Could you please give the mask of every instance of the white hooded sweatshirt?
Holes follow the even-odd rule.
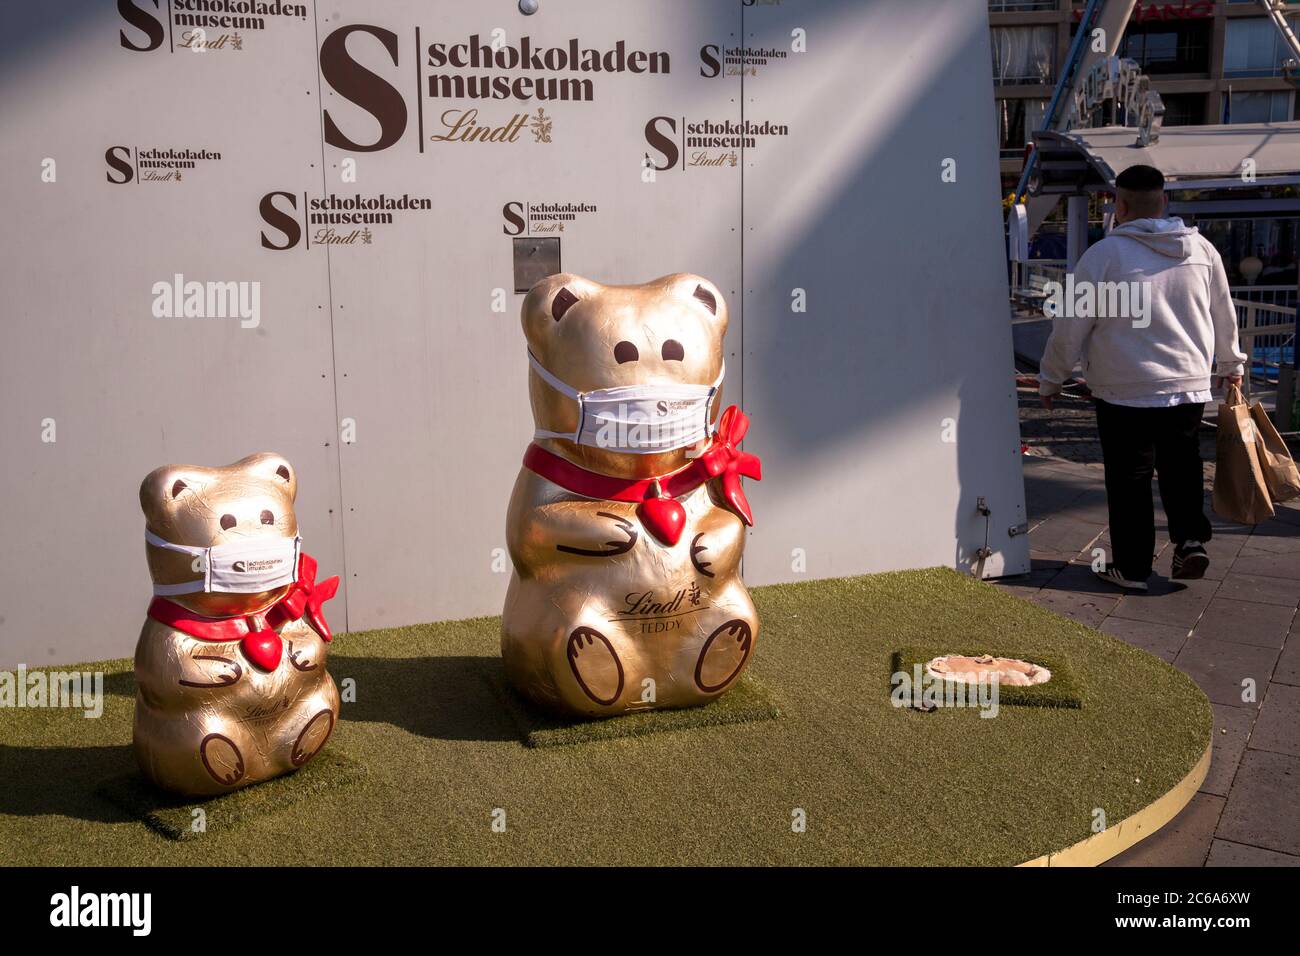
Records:
[[[1108,298],[1100,283],[1124,283],[1146,306],[1128,309],[1124,315],[1105,315],[1106,308],[1092,309],[1092,316],[1079,317],[1069,303],[1056,318],[1040,367],[1040,394],[1056,395],[1081,359],[1083,376],[1095,397],[1113,401],[1209,390],[1212,375],[1242,375],[1247,356],[1239,350],[1236,315],[1220,255],[1211,242],[1177,218],[1136,220],[1119,225],[1082,255],[1073,273],[1073,289],[1092,288],[1096,304]]]

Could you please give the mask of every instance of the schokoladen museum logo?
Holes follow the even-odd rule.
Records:
[[[112,184],[123,185],[134,183],[165,184],[181,184],[213,163],[221,161],[221,151],[199,147],[147,146],[113,145],[105,149],[106,181]]]
[[[317,195],[278,190],[265,193],[259,201],[259,213],[263,223],[260,235],[261,247],[277,251],[324,246],[348,248],[375,244],[388,226],[392,225],[401,217],[431,212],[433,207],[431,198],[412,194],[364,193],[360,192]]]
[[[323,107],[322,120],[327,144],[351,152],[375,152],[393,147],[413,128],[420,153],[455,146],[493,147],[520,143],[547,144],[563,133],[554,120],[553,103],[590,103],[608,94],[603,84],[614,75],[656,76],[669,74],[672,60],[666,51],[638,49],[621,39],[608,46],[592,47],[577,36],[552,43],[529,36],[508,37],[503,29],[451,39],[433,35],[416,26],[407,39],[374,24],[351,24],[337,28],[322,39],[319,54],[321,77],[345,104]],[[393,67],[381,75],[352,57],[368,46],[367,62],[373,65],[375,51],[382,50]],[[404,92],[415,81],[415,116],[410,116]],[[355,139],[347,130],[378,128],[378,133],[365,140]],[[369,117],[351,115],[358,109]],[[409,63],[414,49],[417,63]]]
[[[314,21],[309,18],[309,4],[272,0],[117,0],[116,5],[119,18],[119,44],[125,50],[138,53],[166,52],[177,53],[240,53],[247,45],[262,44],[269,49],[275,41],[277,31],[288,28],[314,29]]]
[[[568,201],[525,201],[511,200],[502,205],[503,233],[510,237],[555,235],[566,232],[566,226],[572,226],[584,218],[595,215],[599,209],[595,203]]]
[[[698,119],[687,117],[655,116],[648,120],[644,128],[646,151],[643,158],[644,169],[660,172],[675,170],[738,168],[743,150],[757,150],[772,139],[789,135],[789,125],[766,120],[750,119]]]

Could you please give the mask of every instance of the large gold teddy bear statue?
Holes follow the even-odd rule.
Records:
[[[507,518],[507,541],[514,568],[503,614],[502,653],[507,678],[524,695],[555,713],[595,717],[707,703],[732,687],[751,661],[759,631],[755,609],[739,574],[750,511],[740,477],[760,478],[758,458],[738,449],[749,422],[734,405],[719,416],[727,306],[715,285],[697,275],[675,274],[636,286],[608,286],[568,273],[546,278],[529,290],[522,307],[522,323],[529,350],[529,392],[536,430],[514,487]]]
[[[325,667],[330,634],[321,605],[337,591],[338,577],[316,583],[316,562],[302,551],[294,508],[298,476],[280,455],[261,453],[220,468],[169,464],[150,473],[140,487],[140,503],[146,519],[146,552],[155,592],[134,656],[137,691],[133,744],[141,771],[152,783],[187,796],[215,796],[298,769],[320,752],[337,722],[340,695]]]

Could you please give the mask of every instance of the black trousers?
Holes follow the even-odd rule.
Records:
[[[1103,455],[1113,557],[1111,561],[1126,579],[1142,581],[1150,577],[1155,546],[1154,514],[1151,487],[1153,473],[1157,475],[1161,501],[1166,515],[1171,540],[1178,546],[1189,540],[1208,541],[1213,531],[1204,511],[1203,467],[1197,435],[1205,404],[1198,403],[1159,408],[1143,408],[1118,405],[1096,399],[1096,417]]]

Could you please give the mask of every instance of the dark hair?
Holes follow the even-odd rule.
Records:
[[[1120,172],[1115,181],[1116,188],[1137,192],[1147,192],[1163,190],[1165,183],[1164,175],[1157,168],[1147,165],[1133,165]]]

